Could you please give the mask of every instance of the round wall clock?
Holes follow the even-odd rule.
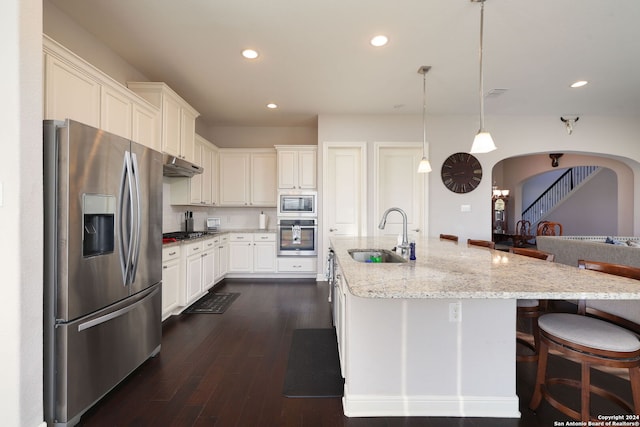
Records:
[[[441,177],[444,184],[450,191],[457,193],[467,193],[474,190],[480,184],[482,177],[482,168],[480,162],[473,155],[466,153],[460,152],[450,155],[444,162],[441,171]]]

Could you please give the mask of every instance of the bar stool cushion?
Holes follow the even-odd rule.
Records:
[[[564,313],[552,313],[541,316],[538,320],[538,324],[540,329],[567,341],[581,345],[603,350],[622,352],[631,352],[640,349],[640,341],[636,335],[625,329],[602,320],[580,315]]]
[[[535,299],[518,299],[517,302],[517,307],[537,307],[539,304],[539,300]]]

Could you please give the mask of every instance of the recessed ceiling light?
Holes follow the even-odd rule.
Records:
[[[278,105],[274,103],[269,103],[265,106],[270,109],[274,109],[278,108]]]
[[[582,87],[588,84],[588,81],[584,80],[580,80],[575,82],[570,85],[571,88],[577,88]]]
[[[248,59],[256,59],[259,55],[257,51],[252,49],[246,49],[242,51],[242,56]]]
[[[372,46],[379,47],[386,45],[388,42],[388,37],[387,37],[383,35],[378,35],[374,37],[373,37],[370,42]]]

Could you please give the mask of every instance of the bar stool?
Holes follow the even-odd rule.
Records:
[[[523,247],[530,240],[535,238],[531,231],[531,222],[527,220],[520,219],[516,224],[516,234],[512,236],[514,247]]]
[[[535,342],[532,344],[524,338],[518,337],[517,342],[531,350],[533,354],[516,354],[516,361],[521,362],[534,362],[538,360],[539,338],[538,317],[546,310],[547,302],[546,300],[541,301],[537,299],[519,299],[517,302],[517,318],[522,319],[531,319],[531,332]],[[534,249],[513,247],[509,251],[515,254],[526,256],[546,261],[553,262],[555,257],[553,254]]]
[[[439,236],[441,240],[446,240],[453,241],[457,243],[459,239],[458,240],[458,236],[454,235],[446,234],[440,234],[440,236]]]
[[[495,243],[491,241],[483,240],[472,239],[468,239],[467,242],[468,245],[475,246],[485,247],[491,249],[495,249]]]
[[[536,231],[536,235],[541,236],[559,236],[563,235],[563,229],[562,224],[556,222],[546,221],[541,221],[538,225]]]
[[[636,335],[640,330],[640,322],[637,305],[631,310],[620,309],[617,313],[603,310],[601,303],[606,303],[614,309],[616,301],[579,301],[578,314],[562,313],[550,313],[539,317],[540,339],[540,346],[535,388],[529,406],[533,411],[538,408],[543,398],[562,413],[575,419],[586,422],[595,418],[590,418],[590,409],[591,393],[610,400],[633,414],[637,414],[640,409],[640,341]],[[633,399],[633,405],[620,397],[609,391],[591,384],[590,374],[591,366],[603,366],[628,369]],[[563,357],[578,362],[581,366],[581,380],[576,380],[565,378],[546,378],[549,350],[557,351]],[[640,268],[600,262],[579,260],[579,267],[640,280]],[[580,411],[573,409],[557,400],[548,389],[547,384],[561,384],[581,389],[581,398]]]

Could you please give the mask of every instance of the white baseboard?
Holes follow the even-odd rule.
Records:
[[[349,417],[389,417],[396,416],[400,417],[413,416],[462,417],[520,418],[519,401],[517,395],[510,398],[494,396],[399,396],[349,395],[345,386],[345,395],[343,399],[343,406],[344,414]]]

